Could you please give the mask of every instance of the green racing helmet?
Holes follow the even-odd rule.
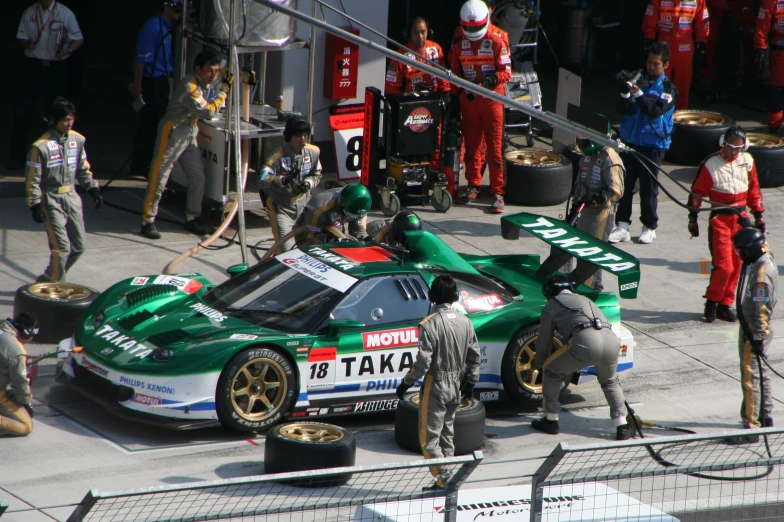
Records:
[[[372,199],[370,194],[366,186],[360,183],[352,183],[347,186],[341,191],[339,203],[340,207],[345,215],[350,219],[355,220],[359,220],[365,217],[368,213],[371,207]]]

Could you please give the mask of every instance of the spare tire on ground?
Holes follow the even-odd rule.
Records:
[[[672,163],[695,166],[702,162],[709,154],[713,154],[719,150],[719,139],[729,127],[735,124],[734,120],[728,116],[719,113],[708,111],[682,110],[674,112],[674,128],[670,148],[665,154],[665,158]]]
[[[749,145],[748,151],[754,159],[761,189],[762,188],[772,188],[784,186],[784,139],[772,134],[750,132],[746,135]]]
[[[484,405],[478,400],[473,398],[469,401],[463,399],[455,417],[454,434],[455,455],[465,455],[482,448],[484,441],[484,433],[486,413]],[[407,396],[398,402],[395,418],[395,440],[403,448],[421,454],[422,450],[419,439],[419,393],[414,393]]]
[[[565,202],[568,197],[572,187],[571,182],[573,174],[571,161],[565,156],[554,152],[536,149],[522,149],[505,153],[506,173],[507,178],[504,196],[506,201],[515,204],[527,206],[548,206],[557,205]]]
[[[73,335],[77,322],[85,310],[101,294],[97,290],[81,285],[70,283],[35,283],[21,286],[16,291],[14,301],[14,317],[23,312],[31,313],[38,322],[39,333],[34,338],[34,342],[45,343],[56,343]]]
[[[356,440],[353,433],[338,426],[317,422],[298,422],[275,426],[267,432],[264,453],[265,473],[270,474],[317,470],[355,465],[356,447]],[[352,477],[351,473],[324,477],[316,477],[282,481],[287,484],[308,487],[321,487],[343,485]]]

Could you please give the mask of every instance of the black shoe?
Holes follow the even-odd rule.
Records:
[[[422,487],[422,491],[434,491],[445,490],[447,486],[443,486],[440,484],[442,484],[440,480],[436,479],[432,485],[428,486]],[[447,481],[442,482],[445,483],[449,481]]]
[[[705,306],[704,313],[705,318],[708,323],[712,323],[716,319],[717,315],[717,311],[718,303],[710,300],[706,300]]]
[[[737,317],[735,311],[731,306],[727,305],[718,305],[716,313],[716,317],[721,320],[728,322],[737,322]]]
[[[616,430],[616,440],[620,441],[621,440],[626,440],[634,438],[635,434],[635,429],[633,425],[627,423],[617,427]]]
[[[721,439],[721,442],[731,445],[750,444],[759,443],[759,435],[740,435],[738,436],[728,437]]]
[[[141,227],[141,234],[146,237],[150,239],[156,240],[161,238],[161,234],[157,230],[154,223],[144,223]]]
[[[457,204],[466,205],[477,200],[479,198],[480,190],[478,187],[472,187],[468,186],[462,195],[458,196],[455,201]]]
[[[763,418],[761,424],[763,428],[770,428],[774,427],[774,423],[772,418]]]
[[[534,429],[550,434],[560,434],[559,421],[551,421],[544,417],[543,418],[532,421],[531,425]]]
[[[188,231],[193,233],[197,235],[207,235],[208,229],[200,222],[198,218],[195,218],[185,223],[184,228]]]

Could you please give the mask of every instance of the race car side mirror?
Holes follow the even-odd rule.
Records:
[[[366,325],[364,323],[354,320],[334,320],[329,323],[328,330],[328,338],[337,338],[339,332],[346,330],[353,329],[362,328]]]
[[[227,274],[231,277],[237,276],[237,275],[241,274],[249,269],[249,266],[246,262],[241,264],[237,264],[229,266],[226,270]]]

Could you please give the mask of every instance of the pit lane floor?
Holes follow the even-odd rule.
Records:
[[[54,362],[42,366],[40,379],[35,383],[35,432],[23,439],[4,438],[0,443],[0,497],[11,503],[3,522],[65,520],[89,489],[116,490],[263,474],[264,436],[252,437],[220,429],[175,433],[114,418],[95,405],[53,382]],[[703,295],[708,279],[702,260],[708,259],[706,218],[701,219],[704,235],[690,242],[686,227],[686,212],[660,194],[660,224],[654,244],[623,243],[621,247],[639,258],[643,267],[639,299],[622,301],[623,321],[636,338],[633,370],[621,373],[621,383],[630,403],[644,419],[688,428],[701,433],[738,429],[740,396],[736,324],[701,322]],[[611,439],[614,434],[601,390],[595,382],[573,387],[565,394],[560,437],[533,432],[529,422],[539,414],[520,410],[507,403],[488,403],[487,437],[484,451],[486,462],[472,475],[469,487],[528,482],[524,475],[533,472],[557,443],[583,444]],[[195,244],[196,239],[175,225],[161,223],[162,240],[153,243],[138,235],[139,217],[105,206],[97,213],[86,200],[87,251],[68,276],[70,280],[103,290],[121,278],[158,272],[174,257]],[[16,197],[21,178],[2,178],[0,213],[0,318],[11,315],[15,288],[36,278],[47,263],[49,254],[44,229],[33,223],[22,197]],[[484,195],[480,203],[439,214],[431,208],[414,207],[428,229],[436,232],[458,251],[468,253],[548,253],[544,243],[528,236],[515,242],[501,240],[498,216],[487,214],[490,198]],[[356,432],[358,465],[415,459],[419,456],[399,448],[394,441],[393,413],[327,420]],[[217,282],[225,279],[224,268],[241,260],[238,247],[206,252],[181,264],[182,272],[200,271]],[[784,220],[784,190],[763,190],[773,253],[784,252],[779,226]],[[106,201],[136,208],[143,190],[142,180],[116,182],[105,194]],[[773,327],[777,334],[768,359],[774,367],[784,370],[782,305],[774,314]],[[249,215],[248,244],[272,236],[266,219]],[[526,210],[557,218],[563,206],[532,209],[507,205],[507,213]],[[784,382],[774,376],[772,383],[776,408],[782,409]],[[689,184],[695,169],[669,166],[679,180]],[[33,356],[54,348],[50,345],[29,345]],[[166,207],[173,216],[182,213],[175,200]],[[617,280],[607,275],[605,285],[617,292]],[[646,430],[646,436],[669,435],[666,431]],[[633,238],[640,234],[635,207]],[[684,197],[671,181],[664,181],[680,197]],[[524,462],[508,463],[510,458],[521,458]]]

